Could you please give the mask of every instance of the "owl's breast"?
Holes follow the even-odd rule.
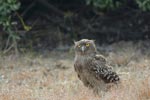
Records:
[[[74,64],[75,71],[79,73],[82,73],[84,69],[84,65],[79,61],[76,61]]]
[[[76,72],[80,73],[87,72],[90,67],[91,57],[87,56],[76,56],[74,62],[74,67]]]

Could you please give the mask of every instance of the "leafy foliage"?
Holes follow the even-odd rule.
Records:
[[[17,0],[0,0],[0,5],[1,3],[0,9],[0,13],[1,11],[0,16],[0,25],[4,26],[3,27],[3,30],[7,32],[9,35],[8,40],[11,39],[12,39],[12,42],[16,41],[16,40],[20,38],[15,34],[17,33],[13,31],[13,26],[12,28],[11,22],[12,12],[16,11],[18,8],[19,10],[20,4]]]
[[[122,5],[129,6],[125,4],[127,4],[131,3],[127,0],[86,0],[87,5],[91,5],[99,9],[105,9],[109,10],[118,8],[122,6]],[[150,0],[135,0],[134,3],[138,5],[139,9],[141,9],[143,11],[149,11],[150,9]]]
[[[116,1],[115,3],[114,0],[86,0],[87,5],[91,5],[90,4],[99,9],[113,9],[118,8],[121,4],[121,3]]]
[[[150,0],[136,0],[137,3],[140,9],[144,10],[142,11],[146,11],[150,10]]]
[[[79,27],[80,28],[76,28],[78,25],[76,20],[74,16],[78,15],[79,18],[81,17],[80,16],[84,17],[82,19],[87,16],[89,15],[88,19],[89,18],[90,18],[91,11],[95,12],[97,15],[102,13],[99,13],[99,10],[104,12],[109,10],[110,11],[117,9],[119,11],[124,11],[132,9],[136,9],[137,12],[141,10],[146,11],[150,10],[150,0],[75,0],[71,1],[67,0],[60,0],[60,2],[57,1],[59,0],[47,0],[50,6],[51,5],[55,7],[48,7],[44,5],[46,4],[42,4],[38,1],[43,1],[41,0],[36,1],[38,2],[33,2],[33,7],[30,7],[30,5],[32,6],[32,0],[27,1],[26,3],[25,0],[18,1],[20,0],[0,0],[0,27],[2,26],[4,31],[7,33],[0,37],[0,40],[3,40],[3,43],[1,42],[3,45],[1,49],[10,50],[9,48],[14,46],[14,45],[18,43],[18,41],[20,38],[17,31],[16,32],[17,27],[12,24],[12,18],[13,18],[17,17],[17,21],[21,23],[17,26],[22,25],[21,29],[22,28],[26,31],[33,29],[34,31],[34,27],[36,22],[40,23],[40,21],[44,23],[48,23],[50,22],[45,22],[48,20],[48,15],[52,16],[50,18],[52,22],[51,24],[55,26],[57,25],[60,29],[59,31],[65,32],[61,34],[70,33],[72,35],[68,38],[73,38],[80,37],[79,31],[80,32],[86,32],[80,30],[85,30],[83,29],[89,25],[85,26],[84,23],[89,23],[88,21],[83,21]],[[25,23],[23,19],[25,19],[18,14],[23,12],[27,12],[25,15],[27,23],[29,21],[30,21],[30,25],[33,21],[33,25],[29,26],[25,24]],[[40,18],[34,19],[33,19],[36,14],[38,14],[37,12],[42,13],[42,17],[38,16]],[[62,12],[64,17],[58,17],[60,13],[57,13],[57,7],[59,12]],[[21,43],[20,41],[29,40],[29,38],[22,39],[24,38],[23,36],[19,42],[19,47]],[[20,13],[15,12],[20,8],[20,1],[23,6],[19,12]],[[92,6],[92,8],[90,7],[86,7],[85,8],[86,4]],[[47,14],[47,12],[51,11],[53,13],[51,14]],[[31,40],[34,41],[33,36],[32,37],[30,33]],[[36,13],[29,14],[31,13],[29,12],[35,12],[35,9]],[[39,7],[39,4],[43,5],[41,6],[43,7]],[[30,10],[26,10],[29,6]],[[82,16],[84,13],[86,16]],[[91,23],[96,23],[94,22],[90,22],[91,25]],[[60,36],[58,33],[56,35]],[[78,33],[79,34],[74,34],[74,33]],[[52,8],[56,8],[56,9],[52,9]],[[57,16],[57,18],[53,17]],[[98,24],[95,25],[99,26]],[[82,11],[86,10],[85,11],[85,12]],[[30,19],[30,20],[27,19],[31,18]],[[130,9],[125,9],[128,8]],[[36,33],[39,34],[41,33]],[[80,19],[79,20],[80,23]]]

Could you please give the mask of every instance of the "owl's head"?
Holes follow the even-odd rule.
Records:
[[[87,55],[95,53],[97,51],[96,48],[94,41],[94,40],[83,39],[81,40],[73,43],[75,43],[75,50],[76,54],[83,55]]]

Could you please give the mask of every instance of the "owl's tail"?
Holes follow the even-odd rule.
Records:
[[[102,80],[106,83],[118,83],[119,79],[120,81],[119,75],[115,72],[114,72],[110,69],[106,68],[102,68],[102,70],[101,68],[98,74],[98,76],[102,79],[104,79]]]
[[[118,75],[114,72],[111,71],[102,75],[101,76],[104,81],[104,82],[109,83],[117,83],[120,79]]]

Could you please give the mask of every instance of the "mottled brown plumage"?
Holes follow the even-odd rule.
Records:
[[[91,88],[95,91],[97,92],[102,90],[106,90],[107,84],[109,83],[113,83],[113,84],[118,82],[119,81],[119,77],[112,69],[112,68],[107,65],[107,62],[105,58],[101,55],[97,54],[97,50],[95,44],[93,40],[83,39],[82,40],[75,42],[75,56],[74,65],[75,71],[76,71],[79,78],[83,83],[86,86]]]

